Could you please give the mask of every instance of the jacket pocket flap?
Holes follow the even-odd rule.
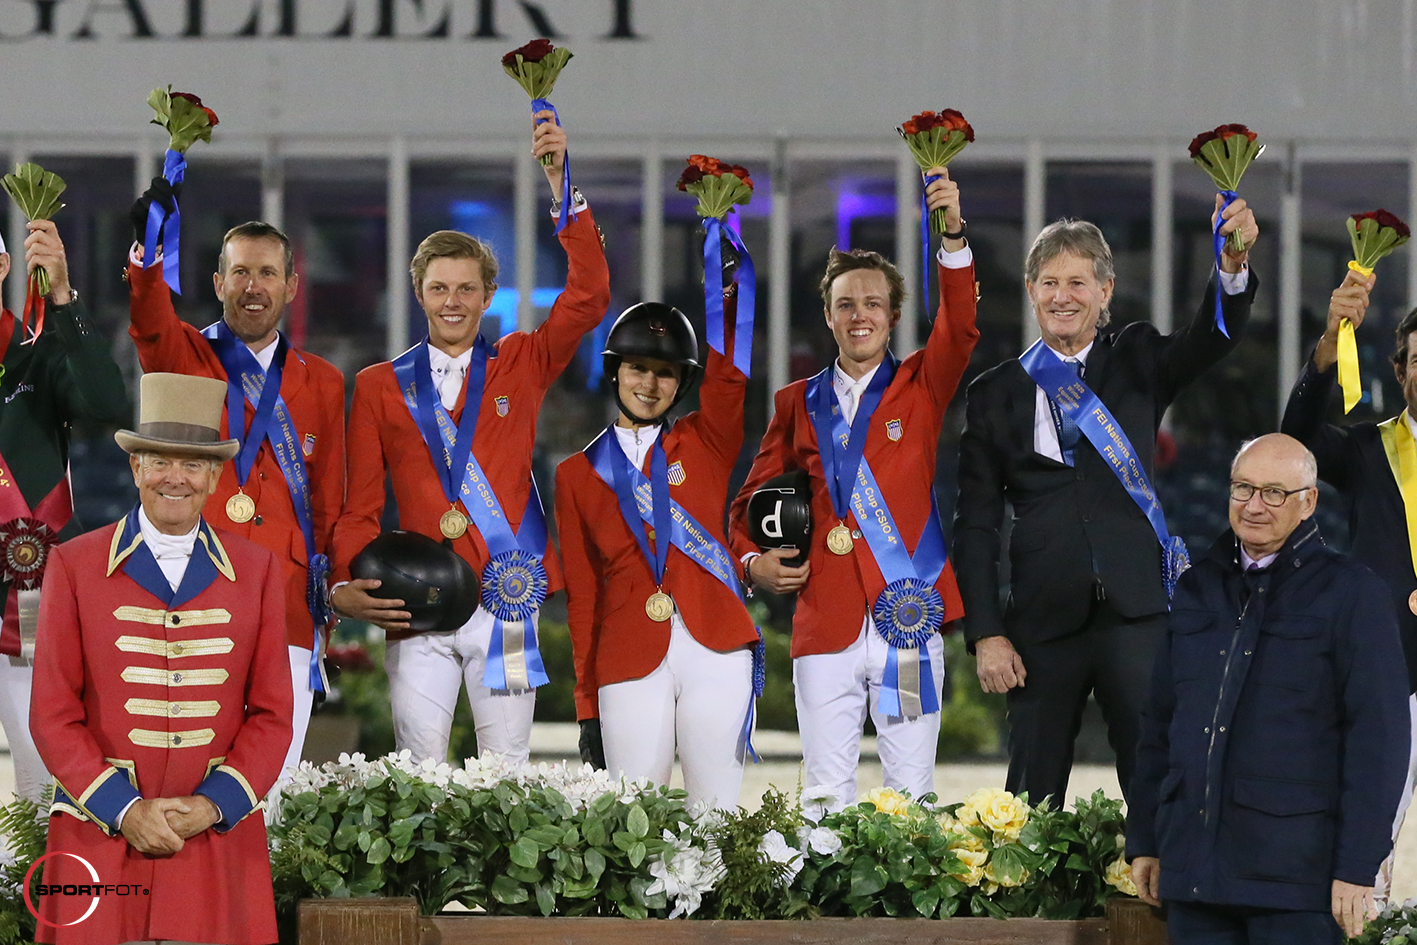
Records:
[[[1260,628],[1260,633],[1290,639],[1302,639],[1316,636],[1324,629],[1325,621],[1308,615],[1292,614],[1278,614],[1270,613]]]
[[[1289,816],[1327,812],[1330,808],[1329,791],[1324,785],[1312,782],[1254,778],[1236,778],[1232,794],[1236,804],[1276,816]]]
[[[1214,613],[1202,611],[1174,611],[1170,614],[1168,626],[1172,633],[1182,635],[1196,633],[1209,629],[1215,623],[1216,617]]]

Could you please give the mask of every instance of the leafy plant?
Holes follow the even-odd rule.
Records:
[[[0,945],[13,945],[17,943],[33,943],[36,931],[36,920],[24,901],[22,890],[26,874],[46,850],[49,805],[52,801],[52,787],[47,787],[39,805],[25,799],[18,799],[0,808],[0,838],[4,848],[0,855]],[[31,879],[32,885],[42,882],[42,866]]]

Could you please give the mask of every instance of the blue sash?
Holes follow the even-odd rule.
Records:
[[[563,155],[563,175],[560,207],[554,232],[558,234],[566,227],[568,220],[573,220],[577,217],[570,209],[572,192],[569,153]],[[559,116],[554,106],[547,100],[543,98],[532,99],[531,106],[533,114],[540,111],[549,110],[553,112],[557,125],[560,125]],[[537,124],[544,123],[547,119],[540,119]]]
[[[314,626],[309,681],[312,692],[327,692],[321,650],[321,632],[332,616],[329,603],[328,580],[330,564],[327,556],[317,551],[313,527],[312,488],[300,445],[299,436],[280,391],[289,346],[283,335],[279,336],[270,372],[264,371],[250,349],[234,335],[223,319],[202,330],[228,377],[227,411],[229,435],[241,442],[234,464],[238,486],[245,486],[263,442],[268,439],[289,491],[296,520],[302,532],[307,559],[307,606]],[[250,428],[243,431],[245,402],[249,400],[256,410]]]
[[[871,615],[877,632],[891,645],[878,704],[882,712],[895,717],[911,717],[940,711],[930,661],[919,652],[944,624],[944,601],[934,586],[948,559],[933,488],[930,492],[931,510],[914,555],[908,551],[871,469],[863,454],[871,419],[897,367],[889,352],[863,395],[850,428],[846,424],[832,387],[831,366],[809,380],[806,389],[806,405],[816,430],[818,446],[834,508],[844,520],[842,501],[850,508],[887,585],[873,604]]]
[[[706,232],[704,248],[706,338],[711,347],[720,354],[726,354],[725,315],[722,288],[722,267],[721,238],[726,237],[740,255],[735,326],[733,360],[735,366],[746,378],[751,376],[756,280],[755,268],[751,257],[739,236],[716,218],[707,218],[704,223]]]
[[[144,238],[144,267],[156,264],[158,242],[163,245],[163,271],[164,279],[173,292],[181,294],[180,281],[180,211],[174,194],[173,202],[174,208],[170,214],[157,202],[150,203]],[[176,186],[184,181],[186,165],[185,154],[169,149],[164,156],[163,176],[170,185]]]
[[[670,543],[735,594],[741,602],[743,598],[733,559],[726,549],[678,503],[670,499],[666,456],[660,434],[651,450],[651,476],[647,477],[630,463],[619,443],[612,424],[584,450],[595,472],[616,494],[623,519],[636,539],[654,576],[657,587],[662,585]],[[760,630],[754,652],[754,700],[762,694],[765,678],[765,648]],[[760,760],[751,743],[755,704],[750,704],[743,731],[747,752],[755,762]],[[652,524],[656,542],[651,547],[645,527]]]
[[[407,406],[428,449],[448,501],[455,506],[460,499],[486,544],[491,558],[481,574],[481,604],[495,617],[483,685],[496,690],[526,690],[549,683],[538,645],[535,618],[548,593],[549,578],[542,562],[546,540],[544,514],[533,478],[520,530],[513,533],[498,499],[471,448],[478,421],[489,353],[487,344],[479,335],[473,346],[461,423],[455,425],[433,388],[427,340],[414,346],[393,361],[393,368]]]
[[[1033,381],[1042,389],[1056,409],[1071,418],[1118,478],[1128,494],[1145,514],[1157,537],[1163,552],[1163,581],[1168,599],[1173,595],[1177,578],[1190,566],[1187,549],[1181,537],[1169,535],[1162,508],[1142,464],[1123,429],[1096,394],[1039,339],[1018,360]]]

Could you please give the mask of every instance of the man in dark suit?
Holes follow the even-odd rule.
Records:
[[[1412,429],[1417,406],[1417,348],[1412,339],[1417,330],[1417,310],[1408,313],[1397,326],[1393,365],[1407,405],[1400,415],[1380,423],[1365,422],[1342,427],[1325,423],[1328,404],[1335,385],[1339,325],[1344,317],[1361,326],[1375,278],[1351,271],[1331,296],[1327,327],[1291,393],[1282,423],[1282,431],[1301,441],[1317,456],[1319,477],[1338,489],[1349,500],[1352,555],[1383,579],[1391,594],[1405,653],[1410,692],[1417,691],[1417,587],[1411,541],[1417,534],[1417,467]],[[1374,886],[1380,908],[1385,903],[1391,880],[1392,857],[1384,862]],[[1410,764],[1407,781],[1392,832],[1394,842],[1412,796],[1413,774]],[[1403,453],[1409,458],[1408,482],[1403,482]],[[1409,697],[1409,705],[1417,718],[1417,697]]]
[[[1235,253],[1228,242],[1218,274],[1228,338],[1216,322],[1213,281],[1193,322],[1166,336],[1144,322],[1104,333],[1114,283],[1111,251],[1097,226],[1081,221],[1062,220],[1042,230],[1025,260],[1026,285],[1043,338],[1023,356],[986,371],[970,385],[961,448],[953,557],[966,612],[966,639],[978,656],[977,673],[985,691],[1007,693],[1010,720],[1008,789],[1063,805],[1076,737],[1088,695],[1094,691],[1105,718],[1124,792],[1132,773],[1140,714],[1167,607],[1162,548],[1170,540],[1149,484],[1157,428],[1167,407],[1181,390],[1233,348],[1246,323],[1258,280],[1247,268],[1248,251],[1259,234],[1253,214],[1241,199],[1222,210],[1222,234],[1240,231],[1247,251]],[[1015,509],[1010,549],[1011,594],[1000,607],[1000,532],[1007,500]],[[1062,369],[1070,383],[1047,394],[1034,378]],[[1092,435],[1106,438],[1102,452],[1093,445]],[[1075,422],[1071,411],[1092,401]]]

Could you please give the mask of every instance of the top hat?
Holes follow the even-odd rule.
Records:
[[[237,439],[220,440],[220,423],[229,384],[218,379],[171,373],[148,373],[140,378],[139,419],[136,431],[120,430],[113,435],[119,446],[129,453],[139,452],[210,457],[225,461],[233,457],[241,446]]]

